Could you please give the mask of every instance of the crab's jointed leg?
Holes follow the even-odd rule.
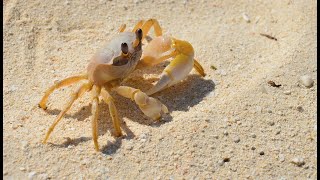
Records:
[[[136,32],[137,29],[142,27],[142,26],[144,22],[144,20],[140,20],[135,26],[132,31],[132,32]]]
[[[50,94],[55,90],[62,87],[70,85],[84,79],[87,79],[87,75],[86,74],[82,75],[69,77],[56,83],[48,89],[45,93],[45,94],[41,100],[39,104],[39,107],[43,108],[41,109],[46,109],[46,103]]]
[[[163,113],[168,113],[168,110],[166,106],[164,105],[159,101],[158,100],[148,96],[147,94],[141,91],[141,90],[126,86],[120,86],[113,89],[114,90],[119,94],[134,101],[139,107],[145,115],[156,120],[158,120],[160,118]]]
[[[149,31],[152,26],[154,27],[154,31],[156,36],[161,36],[162,34],[162,29],[159,24],[157,20],[155,19],[150,19],[148,20],[143,24],[141,28],[143,33],[142,41],[145,38]]]
[[[157,20],[155,19],[148,19],[147,21],[141,20],[136,24],[132,31],[132,32],[136,32],[137,29],[141,28],[141,29],[143,33],[142,40],[146,37],[152,26],[154,27],[154,31],[156,36],[161,36],[162,34],[162,29],[159,24]]]
[[[101,89],[101,87],[97,86],[94,85],[92,89],[92,121],[91,119],[92,127],[92,135],[94,143],[95,149],[97,151],[99,151],[98,136],[99,135],[98,126],[99,108],[99,96]]]
[[[138,38],[133,42],[133,47],[137,47],[144,39],[147,35],[149,31],[152,26],[154,27],[154,30],[155,34],[157,37],[162,35],[162,30],[157,20],[155,19],[150,19],[145,22],[142,20],[137,23],[133,30],[136,34]]]
[[[159,24],[159,22],[155,19],[148,19],[147,21],[141,20],[136,24],[132,31],[132,32],[136,32],[136,30],[140,28],[142,30],[143,34],[141,41],[146,37],[152,26],[154,27],[154,31],[156,36],[157,37],[162,35],[162,29]]]
[[[121,128],[120,127],[120,122],[116,108],[113,101],[114,101],[110,94],[108,92],[105,88],[102,88],[101,93],[101,95],[103,99],[108,105],[110,113],[110,115],[112,119],[114,128],[115,128],[115,136],[120,137],[118,136],[122,136]]]
[[[125,28],[126,28],[126,24],[122,24],[119,29],[118,31],[119,33],[124,32]]]
[[[199,62],[195,59],[194,60],[194,67],[199,74],[203,77],[207,76],[206,75],[203,68]]]
[[[46,143],[51,133],[54,129],[55,127],[66,113],[70,108],[76,99],[77,99],[87,91],[89,91],[92,87],[92,83],[89,82],[89,83],[84,84],[80,86],[78,90],[74,93],[72,94],[71,98],[64,108],[60,113],[57,118],[54,122],[50,127],[46,134],[45,139],[44,138],[43,143]]]

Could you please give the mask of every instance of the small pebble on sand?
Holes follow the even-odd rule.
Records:
[[[291,93],[291,91],[289,90],[285,91],[284,92],[285,95],[290,95]]]
[[[27,169],[23,167],[18,168],[22,171],[25,171]]]
[[[265,154],[264,151],[260,151],[259,153],[260,155],[264,155]]]
[[[224,162],[225,164],[224,160],[219,160],[218,163],[219,166],[223,166]]]
[[[304,110],[302,106],[297,106],[297,110],[300,112],[303,112]]]
[[[128,150],[132,150],[133,149],[133,145],[129,144],[126,146],[127,151]]]
[[[284,162],[285,160],[285,156],[283,154],[279,154],[279,158],[278,158],[280,162]]]
[[[256,138],[256,134],[252,133],[251,134],[250,136],[253,138]]]
[[[22,141],[21,143],[22,149],[26,149],[28,145],[28,142],[26,141]]]
[[[242,16],[244,20],[248,23],[250,23],[250,19],[248,15],[246,13],[242,13]]]
[[[83,165],[84,165],[88,164],[88,160],[86,160],[88,159],[84,160],[80,163]]]
[[[18,88],[18,87],[14,85],[12,86],[10,86],[9,90],[8,88],[8,92],[13,92],[19,89]]]
[[[299,157],[296,157],[292,159],[291,162],[292,163],[300,167],[304,165],[305,163],[303,158]]]
[[[140,135],[140,141],[142,142],[146,142],[148,137],[148,135],[143,133],[143,134]]]
[[[225,70],[221,69],[222,70],[217,70],[216,72],[217,74],[222,76],[226,76],[227,74]]]
[[[312,78],[310,78],[312,77],[308,75],[304,75],[300,77],[300,83],[305,86],[305,87],[310,88],[313,86],[314,82]]]
[[[273,121],[269,121],[268,124],[268,125],[273,126],[274,126],[275,123]]]
[[[224,158],[223,159],[224,162],[229,162],[230,160],[230,158],[228,157],[226,157]]]
[[[240,138],[239,137],[235,137],[234,140],[235,143],[239,143],[240,142]]]
[[[228,136],[228,132],[226,131],[225,131],[222,133],[226,136]]]
[[[178,135],[180,136],[177,136],[178,141],[179,140],[183,140],[184,138],[185,137]]]

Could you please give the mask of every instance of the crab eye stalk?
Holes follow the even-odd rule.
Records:
[[[128,51],[129,51],[127,43],[122,43],[121,46],[121,50],[123,54],[123,55],[127,56],[128,55]]]
[[[133,43],[133,47],[137,47],[141,42],[143,34],[142,30],[140,28],[135,31],[136,37],[135,41]]]
[[[141,29],[139,29],[141,28],[137,29],[135,33],[137,38],[137,39],[141,41],[142,39],[143,33]]]

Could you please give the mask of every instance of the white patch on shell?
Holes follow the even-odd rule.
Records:
[[[112,60],[120,55],[121,55],[121,44],[123,43],[127,43],[130,54],[134,52],[134,49],[132,45],[136,38],[136,37],[135,33],[129,32],[124,32],[122,33],[118,34],[100,50],[98,52],[96,55],[98,57],[97,60],[97,61],[102,63],[105,64],[112,64],[113,62]]]

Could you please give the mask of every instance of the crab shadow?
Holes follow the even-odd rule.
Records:
[[[168,107],[169,113],[163,116],[160,121],[155,121],[145,116],[139,108],[134,102],[116,94],[112,93],[112,95],[116,101],[115,103],[117,107],[119,115],[137,123],[154,127],[160,127],[162,124],[167,123],[173,120],[173,117],[170,115],[172,111],[188,111],[192,107],[198,104],[211,92],[215,90],[215,83],[211,80],[206,80],[197,75],[190,75],[187,79],[180,83],[175,86],[170,87],[156,94],[151,96],[159,100]],[[115,142],[108,142],[107,145],[102,148],[102,153],[109,155],[113,154],[120,148],[122,143],[122,139],[131,139],[135,137],[131,130],[126,126],[125,121],[122,121],[122,128],[130,133],[125,136],[121,138],[117,138]],[[152,79],[146,80],[142,78],[135,78],[135,80],[130,83],[125,84],[132,87],[138,88],[144,91],[152,87],[152,82],[159,80],[157,79]]]
[[[107,145],[103,146],[100,150],[105,154],[112,154],[116,152],[116,150],[120,148],[122,139],[131,139],[135,137],[134,133],[130,130],[123,119],[121,122],[121,128],[124,136],[118,137],[114,136],[115,132],[113,126],[112,120],[109,114],[108,106],[104,102],[100,102],[99,107],[100,111],[98,119],[98,130],[99,136],[105,135],[109,131],[115,139],[115,141],[107,141]],[[88,121],[89,124],[91,124],[89,117],[91,116],[91,109],[92,105],[90,104],[83,107],[80,110],[73,114],[67,114],[63,117],[69,120]],[[65,138],[65,141],[59,144],[49,143],[53,146],[61,148],[67,148],[71,145],[72,146],[76,146],[80,144],[88,141],[92,141],[92,137],[80,137],[78,138]],[[46,112],[52,115],[58,115],[61,111],[57,109],[47,109]],[[99,144],[100,146],[104,144],[100,139]],[[119,116],[121,113],[121,111],[118,111]]]
[[[73,139],[69,138],[65,138],[65,141],[63,143],[59,144],[52,143],[48,142],[48,144],[49,144],[56,147],[63,148],[67,148],[71,145],[76,146],[84,142],[86,142],[92,140],[92,138],[90,137],[78,137],[80,138],[75,138]]]
[[[151,96],[159,100],[168,107],[169,113],[163,116],[160,121],[156,121],[150,118],[146,117],[135,103],[129,99],[123,97],[111,91],[111,94],[115,100],[115,104],[121,121],[121,127],[124,133],[122,137],[115,138],[114,142],[108,141],[106,145],[102,146],[101,152],[108,155],[114,154],[121,146],[122,142],[122,139],[131,139],[135,137],[135,135],[126,124],[125,119],[141,124],[159,128],[163,124],[172,121],[172,116],[170,115],[172,111],[187,111],[192,107],[200,103],[206,96],[210,92],[214,91],[215,85],[212,80],[207,80],[198,75],[191,74],[186,79],[179,83]],[[104,135],[109,132],[114,136],[114,130],[112,120],[110,116],[108,106],[102,101],[99,102],[100,112],[98,120],[99,136]],[[140,89],[145,91],[152,87],[154,82],[158,81],[158,78],[150,78],[146,80],[145,78],[135,76],[127,80],[124,84],[125,85]],[[90,104],[81,108],[82,109],[73,114],[66,114],[65,118],[75,119],[79,121],[90,121],[89,118],[91,115],[91,102]],[[55,146],[62,147],[67,147],[70,145],[77,145],[85,141],[91,140],[93,138],[85,137],[82,137],[71,140],[67,140],[61,144]],[[57,109],[52,110],[48,109],[46,112],[53,115],[58,115],[61,111]]]

